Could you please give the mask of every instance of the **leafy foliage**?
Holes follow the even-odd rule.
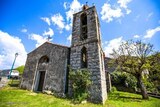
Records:
[[[17,66],[16,70],[19,71],[20,74],[23,74],[24,69],[24,65],[22,65],[18,67]]]
[[[137,82],[136,78],[132,75],[128,73],[116,71],[111,74],[112,81],[112,85],[116,86],[117,88],[120,84],[122,87],[130,88],[129,89],[135,90],[136,87],[137,89]],[[126,91],[128,90],[124,90],[122,91]]]
[[[69,76],[69,80],[70,78],[71,85],[73,89],[73,96],[74,102],[80,103],[88,97],[89,97],[89,94],[88,89],[91,84],[90,73],[87,69],[82,69],[76,70],[70,69]]]
[[[144,43],[141,41],[137,41],[135,42],[131,40],[132,41],[122,42],[122,43],[117,50],[114,49],[112,54],[111,54],[114,59],[113,66],[115,62],[117,65],[117,71],[122,71],[131,74],[136,77],[138,83],[140,88],[143,99],[148,99],[147,91],[142,80],[143,77],[142,72],[144,72],[144,70],[149,69],[151,68],[150,61],[149,63],[148,57],[153,51],[153,45]]]
[[[151,78],[145,78],[147,77],[143,78],[144,85],[145,85],[148,92],[152,92],[155,93],[156,92],[156,88],[154,84],[150,79]]]
[[[160,52],[156,52],[156,53],[152,55],[148,58],[150,62],[151,68],[150,66],[149,75],[148,81],[153,83],[151,84],[155,84],[152,86],[157,89],[159,92],[160,94]]]
[[[113,86],[111,88],[111,93],[118,91],[117,90],[117,88]]]

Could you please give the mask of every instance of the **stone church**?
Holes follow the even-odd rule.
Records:
[[[90,100],[95,103],[104,103],[104,102],[107,98],[107,83],[105,65],[105,57],[101,44],[101,40],[100,25],[97,12],[95,6],[89,7],[85,4],[82,8],[82,10],[74,14],[73,15],[72,37],[71,46],[69,47],[55,44],[48,42],[46,42],[28,54],[23,75],[22,74],[21,88],[33,91],[51,91],[55,93],[60,97],[66,94],[69,94],[71,90],[69,90],[69,80],[68,76],[69,72],[68,65],[70,65],[72,69],[81,69],[86,68],[91,72],[91,76],[92,84],[89,91],[90,91]]]

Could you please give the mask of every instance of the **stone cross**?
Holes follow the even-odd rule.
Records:
[[[52,38],[50,35],[48,35],[47,39],[48,43]]]
[[[88,4],[88,0],[86,3],[86,7]]]

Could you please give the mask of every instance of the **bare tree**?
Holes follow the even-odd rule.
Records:
[[[142,43],[142,41],[138,41],[134,42],[135,41],[129,40],[131,41],[123,42],[122,43],[117,50],[113,49],[113,53],[111,55],[114,59],[113,63],[117,64],[118,65],[116,69],[120,71],[126,72],[130,74],[131,74],[136,77],[138,83],[141,91],[142,97],[144,99],[149,99],[146,88],[142,80],[143,75],[142,74],[145,70],[150,68],[150,66],[149,61],[147,57],[153,52],[153,45],[149,44],[151,43],[145,44],[147,43]]]

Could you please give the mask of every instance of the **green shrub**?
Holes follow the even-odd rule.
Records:
[[[24,69],[24,65],[22,65],[20,66],[16,68],[14,68],[18,71],[19,71],[20,74],[23,74]]]
[[[116,71],[111,74],[112,85],[117,87],[118,91],[120,89],[122,91],[126,91],[126,88],[133,90],[135,90],[137,87],[137,82],[136,78],[132,75],[124,72],[120,72]],[[122,86],[123,88],[124,89],[121,88]],[[128,91],[130,92],[129,89]]]
[[[126,73],[126,80],[125,81],[128,85],[128,87],[133,89],[137,88],[137,79],[135,77],[130,74]]]
[[[89,94],[88,89],[91,84],[90,73],[87,69],[82,69],[76,70],[70,69],[69,73],[69,77],[71,84],[71,86],[73,90],[73,101],[76,103],[80,103],[84,100],[86,100],[89,96]]]
[[[111,92],[113,92],[117,91],[117,88],[113,86],[111,88]]]
[[[148,92],[151,92],[156,93],[157,91],[157,90],[153,82],[150,81],[149,78],[145,78],[147,77],[143,78],[143,82],[145,85]]]

